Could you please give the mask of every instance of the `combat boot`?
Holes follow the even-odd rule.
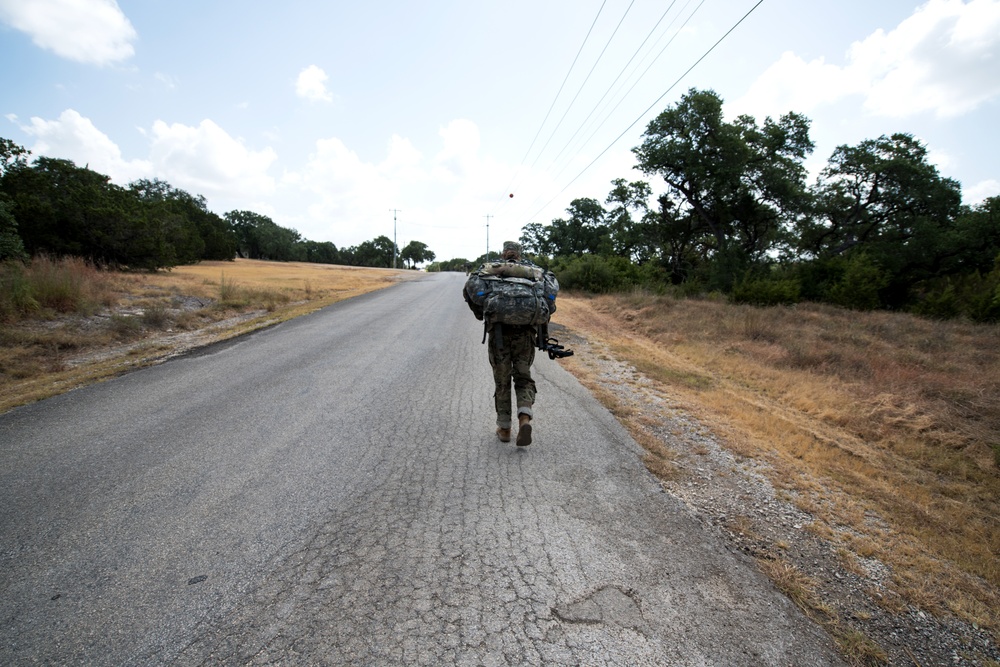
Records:
[[[519,425],[516,442],[516,446],[527,446],[531,444],[532,440],[531,435],[532,431],[531,420],[531,416],[524,414],[519,414]]]
[[[495,430],[501,442],[510,442],[511,438],[511,428],[506,428],[499,427]]]

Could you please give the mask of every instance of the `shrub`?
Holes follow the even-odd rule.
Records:
[[[562,288],[580,290],[595,293],[606,293],[629,290],[635,287],[643,287],[656,290],[664,285],[664,272],[654,265],[637,266],[624,257],[605,257],[597,255],[583,255],[570,257],[560,257],[553,261],[551,269],[556,275]]]
[[[954,287],[950,280],[946,280],[943,285],[936,286],[927,291],[910,310],[916,314],[937,319],[950,319],[959,315],[960,311],[958,300]]]
[[[9,322],[15,321],[39,309],[39,304],[32,294],[31,284],[27,277],[22,262],[10,261],[0,265],[0,321]]]
[[[168,312],[165,306],[161,303],[155,302],[144,308],[141,317],[142,324],[148,327],[157,328],[164,328],[168,325],[170,320]]]
[[[824,300],[830,303],[854,310],[873,310],[881,307],[880,291],[889,285],[889,276],[864,254],[860,254],[844,259],[843,275],[826,291]]]
[[[60,261],[54,261],[44,257],[35,257],[28,270],[32,286],[33,295],[42,307],[65,313],[76,312],[84,301],[83,275],[77,269],[82,268],[83,263],[77,260],[68,259]]]
[[[759,278],[751,278],[747,277],[735,285],[731,297],[733,302],[761,306],[790,305],[800,302],[801,284],[796,278],[775,278],[771,277]]]
[[[96,311],[102,303],[112,301],[109,282],[100,271],[82,259],[70,257],[58,260],[43,256],[36,256],[29,264],[13,261],[4,263],[0,271],[0,316],[9,321],[23,318],[39,311],[49,311],[89,314]]]
[[[964,315],[974,322],[987,323],[1000,321],[1000,265],[988,274],[982,275],[977,271],[963,276],[942,278],[934,281],[928,281],[920,285],[919,296],[910,310],[916,314],[941,319],[949,319]]]
[[[112,314],[109,323],[110,329],[115,336],[120,339],[126,340],[138,337],[142,332],[142,323],[140,317],[124,315]]]
[[[22,240],[19,235],[16,221],[10,212],[9,205],[0,198],[0,261],[11,260],[9,259],[22,260],[27,257]]]

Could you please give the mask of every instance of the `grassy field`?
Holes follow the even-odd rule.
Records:
[[[588,340],[598,342],[653,383],[663,395],[702,422],[735,454],[767,463],[773,485],[815,519],[808,530],[833,543],[849,568],[853,559],[877,559],[893,569],[893,596],[881,600],[890,612],[911,604],[930,613],[949,614],[999,633],[1000,623],[1000,327],[933,321],[885,312],[859,313],[827,307],[761,308],[731,305],[715,300],[683,300],[639,293],[613,296],[562,295],[556,322]],[[211,262],[154,274],[101,273],[81,263],[37,261],[20,277],[5,274],[0,307],[0,411],[170,357],[180,350],[238,334],[311,311],[324,305],[420,275],[415,272],[251,261]],[[667,456],[642,435],[644,415],[616,415],[650,451],[646,464],[665,479],[677,474]],[[588,385],[588,369],[572,357],[563,365]],[[614,411],[613,398],[596,394]]]
[[[0,267],[0,411],[41,399],[148,364],[155,363],[190,348],[264,327],[345,299],[417,277],[413,271],[243,260],[231,262],[207,262],[154,273],[127,273],[99,271],[80,260],[36,258],[26,269],[14,264]]]
[[[809,529],[834,543],[845,560],[875,558],[892,567],[894,596],[882,604],[901,609],[907,602],[932,613],[949,613],[997,633],[1000,623],[1000,327],[925,320],[903,314],[846,311],[829,307],[757,308],[707,300],[683,300],[640,294],[563,299],[556,319],[570,329],[598,342],[659,386],[663,395],[707,423],[735,454],[768,463],[773,485],[816,519]],[[648,464],[654,474],[672,475],[670,461],[653,451]],[[637,435],[643,431],[643,415],[622,419]],[[586,371],[575,365],[586,385]]]

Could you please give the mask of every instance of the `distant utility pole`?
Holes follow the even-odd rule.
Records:
[[[397,246],[396,235],[396,213],[400,211],[397,209],[388,209],[394,213],[394,228],[393,245],[394,243],[393,252],[393,257],[392,268],[396,269]]]
[[[486,227],[486,260],[488,263],[490,259],[489,240],[489,221],[493,214],[488,214],[484,216],[487,220]]]

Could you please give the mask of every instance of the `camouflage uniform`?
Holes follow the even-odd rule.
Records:
[[[536,393],[536,386],[529,371],[534,360],[537,341],[537,328],[529,325],[494,324],[488,331],[489,361],[493,370],[495,385],[494,399],[497,416],[498,435],[504,443],[510,439],[512,403],[511,386],[513,382],[519,428],[517,445],[526,445],[531,443],[531,429],[530,422],[533,416],[532,408]],[[503,261],[514,262],[534,267],[533,263],[521,261],[522,249],[520,244],[508,241],[504,243],[502,257]],[[464,297],[478,319],[484,320],[483,310],[472,301],[467,290],[463,290]]]
[[[511,429],[512,396],[511,385],[513,383],[518,415],[533,416],[532,409],[536,393],[536,386],[529,371],[535,356],[537,334],[535,327],[527,326],[495,325],[489,332],[489,361],[492,367],[495,383],[495,391],[494,396],[497,415],[497,426],[504,429]],[[497,346],[496,333],[497,327],[501,328],[502,348]]]

